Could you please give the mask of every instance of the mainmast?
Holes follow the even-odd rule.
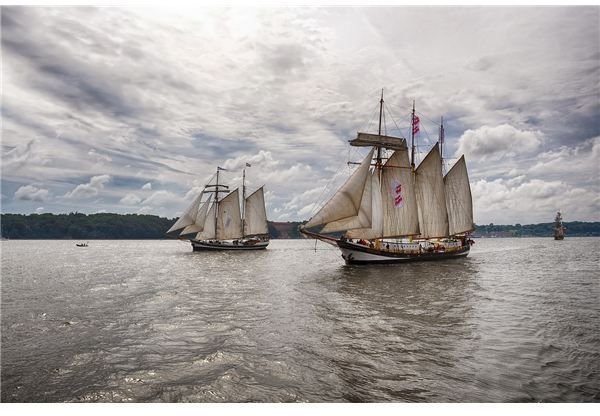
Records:
[[[379,123],[378,131],[378,135],[381,136],[382,119],[383,109],[383,102],[384,104],[383,95],[383,89],[382,89],[380,102]],[[377,158],[376,165],[377,169],[381,169],[381,147],[377,145]]]
[[[245,189],[245,167],[243,170],[242,195],[242,238],[244,238],[245,222],[245,208],[246,202]]]
[[[219,193],[222,192],[228,192],[228,185],[219,185],[219,172],[224,168],[217,167],[216,180],[216,184],[212,185],[205,185],[205,192],[215,192],[215,200],[214,204],[215,210],[215,216],[214,220],[215,224],[215,239],[219,240],[218,239],[218,231],[217,227],[218,217]],[[206,188],[214,188],[214,191],[206,191]],[[221,190],[220,187],[226,188],[223,190]]]
[[[439,135],[440,151],[440,156],[442,168],[442,173],[444,169],[443,149],[444,137],[444,135],[443,116],[442,115],[441,119]]]
[[[415,128],[415,102],[413,99],[413,105],[411,121],[411,167],[414,172],[415,169],[415,146],[414,142]]]

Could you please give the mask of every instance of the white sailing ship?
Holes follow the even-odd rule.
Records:
[[[229,191],[229,186],[219,182],[219,175],[223,168],[217,167],[216,182],[206,184],[203,190],[193,201],[183,214],[167,232],[167,235],[178,234],[178,238],[190,241],[194,251],[217,250],[256,250],[265,249],[269,243],[269,236],[265,205],[263,185],[246,197],[245,173],[243,169],[242,190],[242,207],[240,211],[239,188]],[[222,193],[228,194],[220,199]]]
[[[372,148],[369,153],[342,186],[300,230],[306,236],[324,241],[339,247],[346,264],[393,263],[458,258],[468,255],[472,241],[468,234],[474,229],[471,191],[464,156],[460,157],[444,177],[440,146],[443,142],[443,120],[440,126],[440,141],[434,145],[415,170],[415,135],[419,130],[419,119],[416,115],[413,104],[411,127],[412,146],[410,152],[405,138],[381,135],[381,124],[384,102],[382,93],[379,110],[379,134],[358,133],[357,138],[349,141],[351,146],[367,146]],[[308,229],[323,226],[318,232]]]

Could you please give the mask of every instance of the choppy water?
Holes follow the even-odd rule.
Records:
[[[558,242],[551,239],[479,239],[467,259],[399,266],[345,266],[337,251],[308,240],[276,240],[263,252],[193,253],[189,245],[176,241],[90,241],[89,248],[77,248],[74,241],[2,241],[1,398],[4,402],[154,401],[171,402],[340,402],[348,401],[391,402],[494,402],[527,401],[600,402],[600,238],[569,238]]]

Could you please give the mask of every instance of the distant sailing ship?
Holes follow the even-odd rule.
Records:
[[[256,250],[265,249],[269,243],[269,234],[267,222],[263,187],[261,186],[246,198],[245,173],[243,169],[242,192],[242,209],[240,213],[239,188],[229,192],[229,186],[219,183],[219,172],[226,169],[217,167],[216,181],[213,185],[209,182],[173,226],[167,232],[167,236],[179,232],[179,239],[190,240],[194,251],[217,250]],[[228,193],[225,197],[219,199],[220,193]]]
[[[384,101],[382,92],[379,109],[379,134],[358,133],[357,138],[350,141],[350,145],[371,147],[370,151],[360,165],[333,196],[300,230],[304,235],[338,246],[347,264],[398,263],[455,258],[467,256],[473,243],[468,234],[474,229],[471,191],[464,156],[459,159],[444,177],[442,171],[443,119],[440,128],[440,142],[436,143],[416,169],[414,136],[419,130],[419,119],[413,106],[411,126],[412,145],[410,159],[406,138],[381,135],[381,124]],[[311,227],[324,226],[319,232],[309,231]],[[383,157],[386,149],[393,152],[390,157]],[[344,233],[340,238],[330,233]]]
[[[565,231],[565,227],[563,226],[562,217],[560,212],[557,212],[554,223],[554,239],[557,240],[562,240],[564,239]]]

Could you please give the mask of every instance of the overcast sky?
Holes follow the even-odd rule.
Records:
[[[386,104],[385,131],[392,135],[407,135],[413,99],[422,122],[418,149],[424,153],[437,140],[439,117],[444,116],[446,131],[445,156],[449,163],[465,153],[474,201],[476,224],[549,223],[560,208],[566,221],[600,221],[600,7],[485,8],[433,7],[239,8],[145,8],[2,7],[2,213],[81,212],[149,213],[172,218],[181,214],[218,165],[229,169],[224,178],[234,186],[246,162],[249,190],[265,184],[269,220],[282,221],[305,220],[351,171],[345,162],[360,160],[367,152],[346,144],[360,130],[376,131],[378,101],[383,87]]]

